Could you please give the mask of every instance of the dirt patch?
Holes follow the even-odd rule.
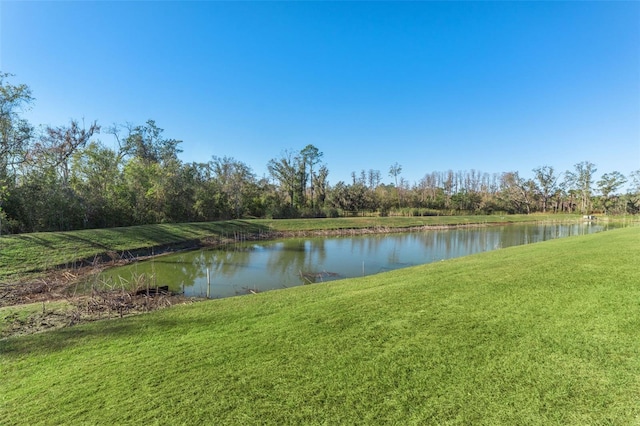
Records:
[[[14,311],[0,316],[0,323],[2,326],[0,329],[0,338],[12,336],[16,336],[35,333],[52,329],[61,328],[70,324],[70,320],[65,312],[61,312],[57,310],[47,310],[46,307],[41,311],[37,312],[28,312]]]
[[[89,295],[85,295],[60,298],[49,294],[49,299],[45,301],[46,297],[42,292],[39,297],[43,299],[39,302],[12,306],[0,309],[0,338],[24,335],[50,330],[103,319],[120,318],[170,307],[179,304],[192,303],[198,299],[186,298],[181,295],[153,289],[146,291],[141,290],[133,291],[94,291]]]

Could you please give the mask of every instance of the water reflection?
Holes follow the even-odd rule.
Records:
[[[224,297],[357,276],[368,275],[415,265],[447,259],[490,250],[607,230],[608,225],[575,223],[577,224],[530,224],[426,231],[419,233],[320,238],[300,238],[256,243],[252,242],[234,244],[222,249],[197,251],[180,253],[105,271],[98,279],[105,281],[120,282],[117,280],[135,281],[134,276],[148,275],[158,285],[169,285],[173,291],[184,291],[187,296],[203,296],[207,294],[207,268],[210,272],[210,297]]]

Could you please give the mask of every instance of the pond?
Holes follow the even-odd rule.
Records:
[[[173,292],[183,292],[187,296],[220,298],[333,280],[368,275],[503,248],[565,237],[604,231],[617,225],[588,222],[584,223],[544,223],[430,230],[421,232],[330,237],[296,238],[268,241],[235,243],[222,248],[182,252],[107,270],[93,279],[92,284],[113,287],[131,287],[145,282],[155,286],[168,286]]]

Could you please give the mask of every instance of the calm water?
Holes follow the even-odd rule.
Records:
[[[97,283],[117,286],[145,277],[158,285],[168,285],[174,291],[184,291],[187,296],[205,296],[207,292],[207,268],[210,273],[210,297],[219,298],[344,278],[375,274],[386,271],[458,257],[480,252],[565,237],[609,230],[613,225],[591,223],[559,224],[529,224],[429,231],[399,234],[369,235],[346,237],[312,238],[299,238],[261,242],[250,242],[234,244],[222,249],[207,249],[164,256],[151,260],[108,270],[96,279]]]

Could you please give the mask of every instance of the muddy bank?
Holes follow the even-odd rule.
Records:
[[[107,292],[66,298],[62,300],[42,300],[41,302],[0,308],[0,339],[16,336],[27,335],[71,326],[92,321],[121,318],[170,307],[178,304],[193,303],[195,299],[185,298],[180,295],[164,294],[136,294],[132,292],[121,293]]]

